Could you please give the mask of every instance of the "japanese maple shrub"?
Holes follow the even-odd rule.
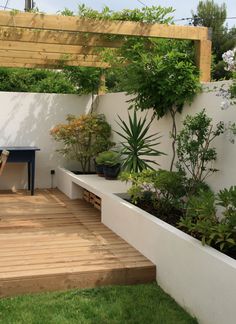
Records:
[[[63,147],[57,151],[68,159],[78,161],[81,167],[83,173],[91,171],[92,160],[101,152],[105,151],[112,147],[113,144],[110,139],[111,133],[111,126],[107,122],[104,115],[98,114],[92,113],[94,114],[83,115],[76,117],[72,115],[67,115],[67,124],[61,124],[57,125],[51,130],[51,134],[56,141],[63,143]]]

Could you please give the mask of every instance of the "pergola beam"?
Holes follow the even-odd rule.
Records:
[[[67,55],[68,54],[54,53],[47,52],[31,51],[26,51],[28,52],[22,51],[9,51],[1,50],[0,48],[0,58],[10,57],[15,58],[36,59],[47,59],[51,60],[70,61],[79,61],[96,62],[101,61],[101,58],[97,55],[92,55],[88,54],[84,55],[71,54]]]
[[[108,67],[108,63],[103,63],[99,57],[99,51],[98,47],[103,47],[115,48],[122,46],[122,41],[112,41],[103,37],[107,35],[132,36],[163,38],[193,40],[196,46],[196,61],[201,73],[200,80],[204,82],[210,81],[211,51],[211,45],[209,29],[204,27],[181,26],[160,24],[149,24],[137,22],[123,21],[114,21],[73,17],[56,15],[48,15],[36,13],[20,13],[0,11],[0,50],[6,50],[7,54],[15,60],[11,64],[23,66],[23,62],[29,66],[36,64],[43,66],[47,64],[46,59],[50,58],[50,68],[55,62],[55,68],[57,68],[58,60],[52,59],[52,53],[56,53],[60,56],[70,56],[65,60],[67,65],[74,65],[91,66]],[[81,59],[78,55],[97,55],[97,57],[91,61]],[[14,57],[14,51],[20,51],[24,54],[15,53],[17,57]],[[39,52],[36,54],[27,54],[27,52]],[[11,63],[5,60],[5,64],[9,65]],[[73,54],[75,59],[70,59]],[[4,59],[0,65],[3,66]],[[39,54],[40,58],[35,57]],[[42,61],[38,62],[39,58]]]
[[[45,52],[65,54],[83,54],[85,55],[90,54],[94,54],[94,55],[99,53],[99,49],[98,48],[81,46],[69,45],[47,44],[49,43],[35,43],[21,42],[15,41],[17,42],[5,41],[0,41],[0,48],[1,50],[5,50],[9,52],[12,51],[34,51]]]
[[[27,58],[9,57],[0,57],[0,67],[27,67],[31,68],[36,67],[43,67],[55,69],[55,68],[59,69],[63,67],[64,66],[78,66],[91,67],[108,68],[109,64],[103,62],[95,61],[89,61],[85,59],[81,60],[76,60],[46,59]]]
[[[120,35],[135,36],[149,37],[172,38],[179,39],[202,40],[209,40],[208,28],[202,27],[183,26],[160,24],[148,24],[139,22],[121,21],[114,21],[95,19],[91,19],[57,15],[48,15],[37,13],[16,13],[4,11],[0,11],[0,26],[16,27],[32,29],[41,29],[78,32],[88,33]]]
[[[88,34],[75,32],[57,31],[48,30],[32,29],[21,28],[11,27],[0,27],[0,41],[11,41],[39,43],[43,43],[65,45],[87,46],[92,47],[99,47],[118,48],[122,46],[123,42],[114,40],[114,41],[105,38],[105,35]]]

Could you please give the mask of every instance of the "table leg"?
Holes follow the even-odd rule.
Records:
[[[34,190],[35,174],[35,151],[34,154],[32,158],[31,165],[31,195],[34,195]]]
[[[28,162],[28,190],[32,189],[31,188],[31,162]]]

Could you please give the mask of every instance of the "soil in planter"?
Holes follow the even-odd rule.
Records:
[[[134,204],[138,207],[149,213],[158,218],[173,226],[177,227],[177,225],[183,215],[183,211],[179,209],[173,207],[168,209],[168,212],[162,210],[158,208],[158,209],[154,207],[152,201],[148,200],[141,200],[136,204]],[[129,199],[125,199],[128,201],[131,203],[132,203]]]
[[[71,170],[71,172],[77,175],[93,175],[97,173],[94,171],[88,172],[84,172],[77,170]]]
[[[137,205],[138,207],[159,218],[167,223],[176,227],[177,223],[179,222],[181,217],[183,216],[183,212],[181,210],[174,208],[169,209],[168,213],[163,212],[158,209],[155,209],[153,205],[147,202],[139,202]]]

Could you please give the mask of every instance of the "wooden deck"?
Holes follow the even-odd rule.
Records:
[[[100,222],[100,212],[83,200],[70,200],[58,190],[41,190],[36,192],[35,196],[29,196],[25,192],[11,193],[0,193],[0,297],[11,296],[27,293],[46,291],[63,290],[74,288],[82,288],[113,284],[132,284],[149,282],[155,280],[155,266],[132,247]]]

